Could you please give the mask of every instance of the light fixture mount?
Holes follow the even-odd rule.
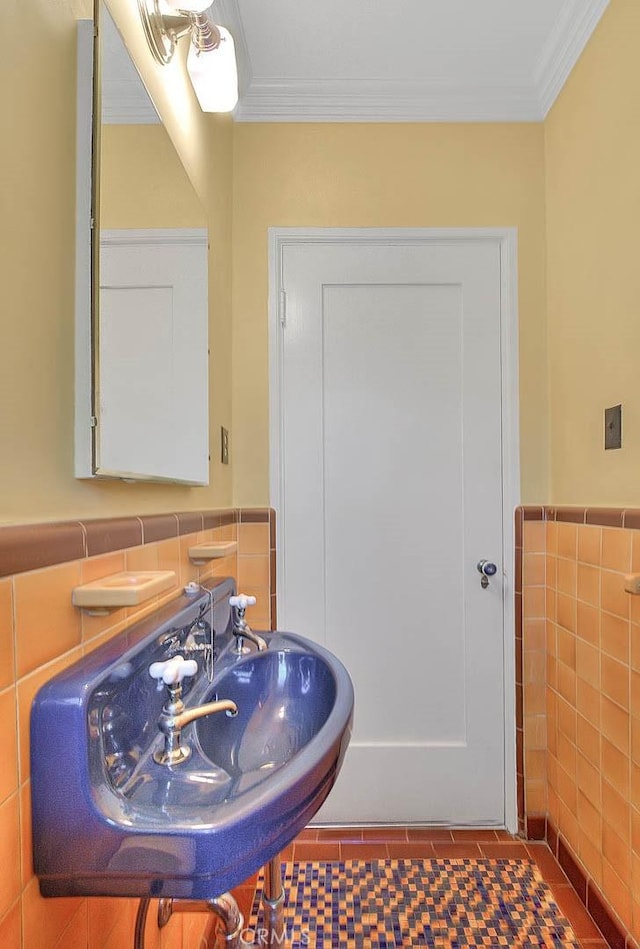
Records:
[[[162,65],[166,65],[172,61],[179,38],[192,30],[192,17],[188,14],[182,14],[170,15],[162,13],[160,9],[160,0],[138,0],[139,11],[144,31],[149,47],[156,62]]]
[[[172,62],[180,37],[190,35],[189,49],[186,59],[186,70],[201,108],[205,112],[232,112],[238,100],[238,80],[233,37],[226,28],[216,25],[210,17],[209,9],[212,4],[207,0],[137,0],[143,31],[154,60],[162,66]]]

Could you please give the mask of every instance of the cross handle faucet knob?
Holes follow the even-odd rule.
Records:
[[[256,598],[257,597],[243,594],[238,594],[229,598],[229,606],[244,610],[248,607],[256,604]]]
[[[163,682],[168,686],[172,686],[179,685],[185,677],[190,677],[195,675],[198,670],[197,662],[193,659],[185,660],[182,655],[177,655],[164,662],[155,662],[150,665],[149,669],[149,673],[151,677]]]

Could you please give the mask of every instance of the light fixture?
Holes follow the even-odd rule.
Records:
[[[145,35],[151,51],[157,62],[165,65],[172,61],[179,39],[183,36],[190,34],[190,46],[187,58],[187,71],[200,105],[204,112],[231,112],[238,101],[238,82],[234,43],[230,33],[224,27],[218,26],[211,20],[209,14],[210,0],[137,0]]]

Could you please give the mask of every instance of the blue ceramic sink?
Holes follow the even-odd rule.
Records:
[[[112,895],[209,899],[241,883],[285,847],[317,812],[335,781],[350,735],[354,693],[347,671],[331,653],[301,637],[286,633],[270,634],[268,651],[239,656],[234,653],[228,597],[234,592],[233,581],[225,580],[212,587],[213,610],[209,596],[185,597],[105,645],[47,683],[36,696],[32,712],[32,781],[34,864],[43,896]],[[147,673],[151,663],[175,655],[194,621],[211,621],[217,638],[213,682],[200,667],[198,675],[184,681],[184,702],[187,707],[218,699],[233,699],[239,710],[234,719],[218,713],[186,726],[181,740],[193,750],[188,760],[170,767],[155,763],[153,755],[163,741],[156,725],[166,696]]]

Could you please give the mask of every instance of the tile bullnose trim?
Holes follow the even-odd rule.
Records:
[[[584,524],[594,526],[617,527],[636,530],[640,530],[640,508],[602,507],[568,506],[519,506],[515,511],[516,546],[521,546],[517,539],[522,537],[522,521],[545,521]]]
[[[0,527],[0,576],[8,576],[83,558],[87,556],[87,542],[85,529],[81,521],[63,521],[59,522]]]
[[[215,510],[204,510],[96,518],[18,525],[0,526],[0,578],[155,542],[202,530],[235,524],[240,521],[269,523],[271,530],[271,547],[275,549],[275,512],[269,508],[227,508]]]

